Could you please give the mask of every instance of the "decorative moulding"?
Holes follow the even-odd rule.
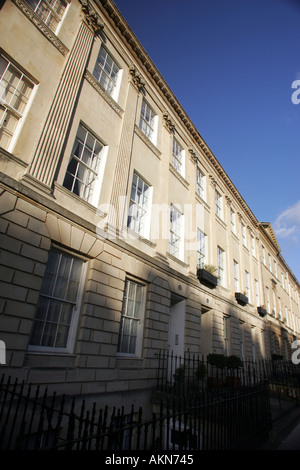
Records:
[[[121,108],[117,103],[104,89],[99,83],[89,70],[86,70],[85,73],[84,77],[93,87],[102,97],[111,107],[117,114],[121,117],[124,111]]]

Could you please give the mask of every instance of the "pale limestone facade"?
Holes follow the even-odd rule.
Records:
[[[270,358],[272,354],[280,354],[290,361],[293,341],[300,337],[299,283],[283,259],[272,226],[258,221],[200,135],[111,0],[63,2],[64,10],[55,30],[44,22],[29,0],[6,0],[1,10],[2,89],[8,90],[7,77],[25,76],[28,96],[25,107],[12,106],[5,92],[1,98],[8,119],[2,125],[0,137],[1,287],[0,316],[0,340],[6,344],[6,365],[0,366],[4,372],[33,383],[47,384],[57,392],[82,395],[103,393],[104,401],[122,402],[125,396],[148,398],[156,379],[158,350],[173,350],[175,354],[223,352],[253,359]],[[94,184],[85,176],[86,192],[92,191],[92,196],[87,198],[74,189],[79,184],[72,172],[73,189],[65,182],[75,141],[79,142],[79,128],[83,136],[101,147],[99,163],[93,170]],[[76,299],[63,299],[46,289],[42,279],[57,277],[62,287],[68,281],[49,266],[53,251],[56,261],[78,263],[78,271],[71,271],[76,283]],[[116,66],[112,90],[105,88],[94,71],[101,46]],[[216,266],[220,280],[217,287],[207,287],[197,279],[198,251],[205,263]],[[140,211],[128,228],[134,178],[143,185]],[[235,291],[247,293],[248,303],[240,306],[235,297]],[[135,306],[139,320],[130,317],[128,304]],[[11,115],[17,122],[16,126],[6,132]],[[178,223],[170,226],[171,205]],[[260,316],[256,307],[264,305],[268,315]],[[85,173],[87,168],[77,158],[76,165]],[[57,304],[65,308],[58,321]],[[128,285],[136,294],[124,295]],[[179,151],[173,155],[174,138]],[[200,230],[204,237],[200,248]],[[129,336],[134,343],[125,343]]]

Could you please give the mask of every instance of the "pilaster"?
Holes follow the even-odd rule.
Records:
[[[82,1],[82,9],[84,16],[69,54],[53,100],[27,175],[25,176],[32,182],[34,182],[43,189],[51,189],[54,177],[66,136],[83,76],[92,45],[94,37],[103,26],[98,15],[88,1]]]
[[[139,98],[141,93],[144,89],[145,82],[134,65],[129,68],[130,76],[126,108],[124,114],[123,123],[120,140],[119,149],[114,177],[112,184],[112,193],[109,213],[108,214],[108,232],[111,231],[115,234],[117,230],[121,234],[125,222],[126,204],[127,200],[126,196],[128,193],[130,183],[129,178],[130,174],[132,150],[134,134],[134,130],[137,114]]]

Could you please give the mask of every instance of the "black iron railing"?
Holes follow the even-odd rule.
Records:
[[[0,449],[25,450],[29,449],[98,450],[192,450],[242,449],[252,447],[258,438],[265,439],[270,429],[270,407],[268,387],[264,381],[242,390],[233,389],[222,395],[206,392],[170,396],[157,392],[152,401],[149,420],[149,410],[131,407],[128,412],[124,407],[119,409],[111,408],[98,409],[96,402],[89,409],[85,401],[63,396],[49,395],[46,389],[8,380],[3,377],[0,386]]]
[[[184,394],[199,393],[209,390],[212,392],[224,394],[232,389],[237,389],[241,390],[263,382],[268,382],[270,390],[296,400],[300,400],[300,366],[287,361],[279,360],[260,360],[256,361],[250,360],[242,361],[234,356],[227,358],[222,355],[212,354],[205,358],[197,354],[187,353],[183,356],[176,356],[169,352],[162,350],[158,354],[157,390],[172,394]]]

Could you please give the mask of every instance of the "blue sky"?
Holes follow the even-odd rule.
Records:
[[[207,144],[227,173],[258,220],[272,223],[284,258],[300,281],[300,195],[299,184],[300,162],[300,104],[293,104],[292,97],[300,98],[296,88],[292,88],[293,82],[300,79],[300,0],[184,0],[152,0],[143,4],[138,0],[115,0],[116,5]]]

